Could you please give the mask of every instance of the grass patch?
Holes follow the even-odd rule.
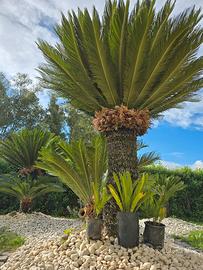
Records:
[[[195,248],[199,249],[203,251],[203,230],[198,230],[196,231],[191,231],[188,236],[181,236],[173,235],[173,238],[176,239],[186,242],[186,243]]]
[[[8,231],[6,228],[0,228],[0,252],[11,251],[16,249],[22,245],[24,244],[25,240],[24,238],[20,236],[13,232]]]

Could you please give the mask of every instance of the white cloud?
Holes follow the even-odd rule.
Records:
[[[203,161],[199,160],[195,162],[191,167],[194,169],[203,169]]]
[[[0,65],[0,71],[5,72],[8,76],[13,75],[18,72],[28,73],[32,77],[38,75],[35,69],[43,60],[42,54],[38,49],[35,43],[38,38],[44,39],[51,43],[55,43],[56,39],[53,33],[53,25],[60,21],[60,13],[61,11],[65,13],[71,9],[77,10],[78,5],[82,9],[86,7],[91,10],[94,4],[101,13],[102,11],[106,0],[68,0],[36,0],[32,1],[28,0],[0,0]],[[203,111],[203,93],[201,97],[201,102],[193,104],[189,103],[185,104],[184,109],[180,110],[175,109],[167,111],[165,114],[164,120],[173,125],[179,126],[186,128],[193,126],[199,129],[203,129],[203,114],[199,114]],[[186,8],[195,5],[198,7],[203,6],[203,0],[176,0],[175,14]],[[160,8],[165,2],[165,0],[157,0],[157,7]],[[154,121],[154,127],[158,125],[158,121]],[[136,3],[136,0],[132,0],[130,4]]]
[[[203,94],[202,91],[199,95],[200,101],[198,102],[185,102],[184,104],[184,108],[182,109],[171,109],[165,112],[163,120],[169,123],[174,126],[178,126],[183,128],[187,128],[191,126],[196,128],[197,129],[203,130]]]
[[[181,164],[169,161],[165,161],[163,160],[157,163],[160,164],[165,167],[169,169],[177,169],[183,167],[188,167],[194,170],[199,169],[203,169],[203,161],[199,160],[195,161],[193,164],[187,165],[181,165]]]
[[[174,169],[181,168],[181,165],[177,163],[168,161],[161,161],[157,164],[159,164],[169,169]]]
[[[33,1],[27,0],[1,0],[0,3],[0,60],[1,66],[0,70],[10,75],[11,75],[17,72],[26,72],[33,76],[37,74],[35,69],[42,60],[42,57],[40,52],[35,45],[35,41],[40,37],[53,43],[55,42],[55,38],[51,30],[54,23],[59,22],[60,18],[60,13],[61,11],[65,13],[71,9],[77,10],[77,6],[82,9],[86,7],[92,9],[94,4],[101,13],[102,11],[106,0],[79,0],[75,1],[59,0],[37,0]],[[177,0],[175,12],[176,13],[184,8],[191,6],[191,0]],[[198,6],[203,6],[203,0],[193,0],[192,3]],[[162,0],[157,0],[157,7],[159,8],[166,2]],[[132,4],[136,3],[136,0],[132,0]]]

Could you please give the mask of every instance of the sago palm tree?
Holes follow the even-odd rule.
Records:
[[[56,177],[65,185],[69,187],[79,198],[83,203],[85,207],[83,212],[85,216],[92,216],[99,215],[107,201],[110,199],[106,186],[106,179],[105,174],[107,170],[107,156],[105,139],[99,136],[95,136],[90,144],[85,143],[85,139],[69,143],[62,140],[57,144],[55,146],[51,145],[47,148],[43,148],[40,154],[38,162],[36,163],[36,167],[44,170]]]
[[[34,178],[38,174],[41,172],[33,167],[37,159],[39,154],[39,152],[42,147],[46,147],[50,143],[57,138],[52,133],[35,128],[35,129],[31,130],[25,129],[16,133],[12,133],[9,137],[4,140],[0,141],[0,153],[1,157],[5,160],[17,171],[22,175],[27,175],[32,174]]]
[[[46,194],[52,192],[63,192],[65,191],[63,187],[58,183],[57,183],[55,178],[48,176],[38,177],[38,180],[34,179],[34,180],[29,176],[21,178],[18,177],[13,175],[1,175],[0,178],[0,192],[5,193],[18,199],[20,204],[20,211],[24,212],[25,213],[29,212],[31,209],[32,203],[34,199],[38,197]]]
[[[69,12],[67,17],[62,15],[62,23],[54,28],[59,41],[54,47],[45,41],[39,40],[38,45],[46,60],[46,64],[42,64],[39,69],[43,83],[46,87],[54,90],[61,96],[70,100],[73,105],[91,115],[95,115],[93,126],[106,136],[109,162],[109,182],[113,181],[112,173],[129,171],[133,179],[137,178],[136,157],[136,137],[144,134],[150,126],[150,122],[168,109],[176,107],[182,102],[194,100],[194,95],[203,85],[203,81],[201,76],[203,67],[203,57],[197,58],[197,52],[203,40],[203,30],[199,24],[202,17],[200,9],[190,8],[176,16],[171,16],[174,6],[174,2],[168,0],[160,11],[156,13],[155,6],[155,0],[138,2],[131,12],[129,8],[130,1],[109,1],[106,4],[102,19],[95,8],[91,16],[87,10],[75,12]],[[115,205],[111,202],[106,209],[106,223],[109,233],[115,232]]]

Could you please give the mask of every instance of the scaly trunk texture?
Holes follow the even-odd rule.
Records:
[[[32,200],[29,198],[27,198],[20,201],[20,212],[26,213],[30,212],[31,208]]]
[[[122,128],[112,131],[104,132],[107,140],[108,162],[108,182],[114,185],[115,183],[113,179],[113,172],[117,173],[121,173],[127,171],[131,173],[133,179],[138,179],[137,162],[137,151],[135,131],[131,129]],[[104,213],[104,217],[106,229],[109,236],[117,236],[117,217],[118,207],[113,199],[105,206]]]

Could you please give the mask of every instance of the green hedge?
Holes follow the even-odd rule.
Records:
[[[183,190],[178,192],[176,196],[170,200],[169,205],[169,215],[175,216],[183,219],[196,221],[203,222],[203,170],[192,170],[188,168],[184,168],[173,170],[169,170],[161,166],[153,166],[148,168],[144,170],[150,174],[162,174],[168,176],[177,176],[188,186]]]
[[[49,194],[36,199],[33,203],[33,211],[40,211],[46,214],[48,214],[56,216],[65,216],[70,215],[69,211],[67,209],[67,205],[70,209],[79,208],[78,201],[77,197],[76,196],[71,190],[66,188],[67,190],[66,192],[62,193],[51,193]],[[3,193],[0,193],[0,214],[5,214],[19,209],[19,203],[17,199],[13,197],[7,195]],[[12,172],[12,168],[6,162],[1,159],[0,160],[0,174],[4,174]]]
[[[183,219],[187,219],[196,221],[203,222],[203,170],[196,170],[194,171],[188,168],[184,168],[175,170],[169,170],[163,167],[159,166],[151,166],[144,170],[150,174],[163,174],[167,176],[172,175],[181,177],[180,178],[188,186],[184,190],[179,192],[175,197],[170,200],[169,205],[169,215],[175,216]],[[35,201],[33,205],[33,210],[56,216],[67,216],[69,213],[66,206],[68,206],[72,209],[76,207],[77,209],[79,207],[77,198],[69,188],[65,193],[53,193],[43,196]],[[19,206],[17,200],[1,193],[0,194],[0,214],[7,213],[11,211],[18,210]],[[7,173],[12,169],[5,163],[0,160],[0,173]]]

